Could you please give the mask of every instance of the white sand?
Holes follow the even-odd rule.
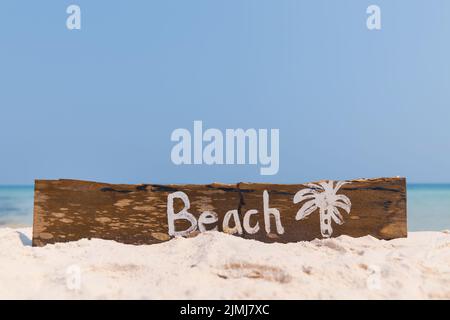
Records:
[[[86,240],[37,248],[30,247],[31,229],[0,229],[0,298],[39,299],[47,298],[66,299],[92,298],[97,299],[306,299],[332,299],[419,298],[450,299],[450,232],[411,232],[408,238],[389,241],[381,241],[369,236],[357,239],[344,236],[335,239],[287,244],[266,244],[215,232],[209,232],[192,239],[176,239],[162,244],[149,246],[131,246],[103,240]]]

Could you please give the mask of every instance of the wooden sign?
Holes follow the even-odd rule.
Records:
[[[382,239],[389,239],[407,236],[406,211],[406,184],[404,178],[381,178],[344,181],[323,181],[312,183],[286,185],[249,183],[196,185],[121,185],[71,180],[37,180],[35,186],[33,246],[41,246],[51,243],[71,241],[87,238],[101,238],[129,244],[151,244],[163,242],[175,236],[192,236],[208,230],[218,230],[246,238],[269,242],[293,242],[346,235],[357,237],[369,235]]]

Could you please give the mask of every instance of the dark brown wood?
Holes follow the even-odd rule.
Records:
[[[251,183],[196,185],[156,185],[152,184],[132,185],[111,184],[72,180],[36,180],[35,187],[33,246],[39,246],[59,242],[73,241],[85,238],[101,238],[129,244],[150,244],[159,243],[170,239],[168,216],[168,196],[180,191],[187,195],[191,205],[187,211],[194,216],[197,223],[202,212],[208,211],[217,213],[217,223],[205,224],[205,229],[209,230],[216,226],[219,231],[232,232],[236,224],[233,215],[228,225],[223,225],[224,215],[231,210],[235,210],[242,230],[242,237],[268,242],[293,242],[331,236],[347,235],[355,237],[370,235],[382,239],[389,239],[407,236],[406,205],[406,183],[404,178],[380,178],[351,180],[339,187],[333,194],[347,197],[351,207],[348,214],[341,196],[341,205],[329,202],[331,197],[323,203],[323,190],[320,183],[337,188],[337,182],[322,181],[314,184],[281,185],[275,184],[255,184]],[[296,219],[297,213],[302,206],[311,199],[329,211],[322,211],[318,208],[300,220]],[[178,219],[173,223],[175,231],[184,231],[192,224],[184,219]],[[335,206],[342,217],[343,224],[339,225],[340,219],[334,220],[322,214],[333,211]],[[307,199],[297,203],[293,203],[296,193],[308,189]],[[177,214],[184,206],[183,200],[176,198],[174,202],[174,213]],[[267,209],[278,209],[281,227],[277,229],[275,216]],[[266,190],[268,205],[266,209],[268,220],[264,219],[263,195]],[[244,216],[252,209],[258,211],[248,215],[247,223],[244,227]],[[258,223],[260,230],[253,234],[248,233]],[[186,236],[192,236],[199,233],[199,226]],[[270,224],[270,233],[266,228]]]

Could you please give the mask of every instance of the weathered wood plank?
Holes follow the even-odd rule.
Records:
[[[406,211],[406,182],[404,178],[380,178],[348,181],[344,184],[332,181],[323,181],[312,184],[284,185],[243,183],[235,184],[187,185],[121,185],[72,180],[36,180],[35,187],[33,246],[41,246],[51,243],[71,241],[87,238],[100,238],[131,244],[153,244],[168,240],[176,233],[186,236],[193,236],[201,230],[218,230],[266,242],[292,242],[332,236],[347,235],[355,237],[370,235],[382,239],[389,239],[407,236]],[[180,215],[188,200],[190,204],[184,219]],[[171,199],[173,200],[173,211],[169,210]]]

